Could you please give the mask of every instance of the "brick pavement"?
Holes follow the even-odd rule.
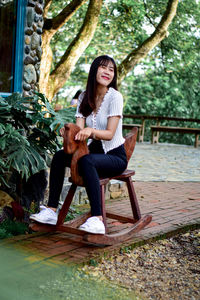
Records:
[[[165,235],[171,234],[180,230],[187,226],[191,226],[196,224],[200,224],[200,182],[157,182],[136,182],[134,183],[142,215],[147,214],[151,214],[153,218],[151,223],[144,229],[138,233],[131,239],[122,244],[106,247],[98,247],[81,242],[80,237],[74,236],[64,233],[37,233],[30,235],[16,237],[6,241],[5,242],[25,251],[29,251],[32,256],[36,255],[40,259],[47,259],[51,261],[58,261],[63,263],[70,262],[80,263],[85,261],[89,261],[92,258],[96,258],[104,253],[108,254],[114,251],[119,251],[120,247],[131,246]],[[106,207],[127,216],[132,214],[128,199],[127,198],[109,200]],[[111,221],[108,225],[112,232],[114,226],[120,226],[119,222]]]

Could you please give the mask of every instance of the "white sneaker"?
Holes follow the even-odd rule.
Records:
[[[105,234],[105,228],[104,224],[99,218],[94,216],[95,217],[91,217],[86,220],[86,222],[81,225],[80,225],[79,229],[92,233],[101,234]]]
[[[39,213],[30,215],[30,219],[41,223],[55,225],[57,222],[58,216],[56,212],[55,212],[51,209],[43,206],[41,211]]]

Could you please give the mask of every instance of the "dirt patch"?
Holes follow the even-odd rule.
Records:
[[[191,300],[191,299],[195,300],[200,299],[200,228],[186,233],[179,234],[171,238],[166,239],[151,243],[117,255],[113,255],[109,260],[104,258],[102,260],[96,267],[92,266],[85,266],[84,271],[97,277],[103,278],[123,286],[131,290],[134,290],[140,299],[159,299],[166,300],[170,299]]]

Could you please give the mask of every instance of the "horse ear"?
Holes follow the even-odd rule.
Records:
[[[70,128],[69,129],[69,124],[68,123],[64,125],[65,130],[69,130]]]

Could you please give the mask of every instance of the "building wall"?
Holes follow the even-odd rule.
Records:
[[[43,16],[44,0],[28,0],[27,3],[25,23],[24,52],[24,59],[23,78],[23,82],[22,87],[24,96],[28,96],[33,95],[33,92],[38,90],[38,85],[40,73],[40,64],[42,52],[41,44],[43,39],[41,39],[43,24]]]

